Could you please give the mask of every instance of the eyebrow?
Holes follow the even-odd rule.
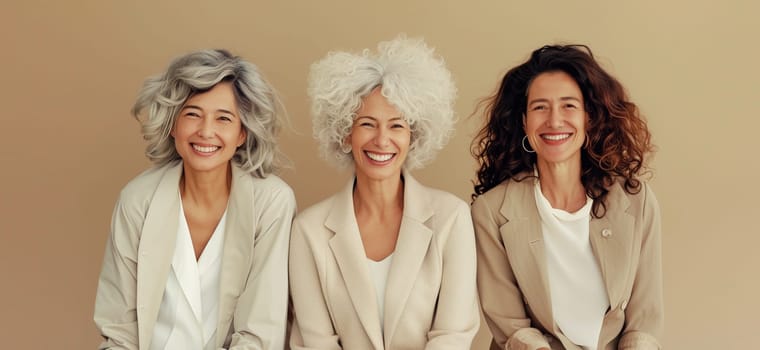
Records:
[[[570,96],[565,96],[567,97],[560,97],[559,100],[562,101],[575,101],[581,104],[581,100],[578,98]],[[536,103],[545,102],[550,102],[549,99],[543,98],[539,98],[531,101],[526,106],[530,106]]]
[[[358,120],[364,118],[370,119],[374,121],[378,121],[376,120],[378,119],[373,116],[369,115],[362,115],[364,116],[359,116],[354,120]],[[395,117],[388,119],[389,122],[401,120],[401,121],[405,121],[402,117],[398,116],[400,117]]]
[[[182,110],[190,108],[192,109],[196,109],[202,111],[204,110],[200,107],[195,105],[186,105],[182,107]],[[236,114],[226,109],[222,109],[217,109],[216,112],[220,112],[228,114],[235,116],[237,116]]]

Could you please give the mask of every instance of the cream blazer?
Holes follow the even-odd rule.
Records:
[[[540,347],[555,349],[581,349],[562,334],[553,320],[550,293],[549,288],[544,244],[539,216],[534,194],[534,180],[529,178],[520,182],[506,181],[476,199],[472,207],[478,253],[478,286],[482,310],[493,337],[491,349],[536,349]],[[645,184],[639,194],[631,195],[625,192],[620,184],[614,184],[609,190],[606,215],[600,219],[592,218],[590,222],[590,242],[600,267],[611,307],[604,316],[598,349],[659,349],[664,326],[661,260],[661,236],[659,206],[651,189]]]
[[[295,212],[295,199],[290,187],[273,174],[261,180],[233,165],[231,190],[228,205],[220,282],[219,316],[215,342],[216,349],[283,349],[286,331],[288,296],[287,273],[287,261],[290,225]],[[94,320],[104,339],[98,349],[148,349],[171,266],[177,233],[177,220],[180,201],[179,182],[182,171],[182,162],[175,162],[165,166],[149,169],[128,183],[122,191],[115,207],[96,296]]]
[[[405,172],[404,205],[401,226],[386,286],[383,327],[382,332],[374,289],[353,208],[353,179],[337,194],[303,211],[295,218],[291,239],[290,268],[290,284],[295,316],[290,344],[292,349],[346,349],[353,350],[376,349],[468,349],[479,326],[479,316],[476,286],[476,254],[472,222],[467,204],[451,194],[423,186]]]

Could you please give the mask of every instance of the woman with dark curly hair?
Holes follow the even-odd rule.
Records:
[[[473,142],[473,153],[480,163],[472,208],[478,252],[478,288],[483,311],[493,336],[492,349],[659,349],[664,324],[663,313],[660,216],[657,201],[649,186],[639,178],[646,172],[645,161],[653,149],[646,123],[620,83],[597,63],[588,47],[580,45],[545,46],[533,52],[529,60],[507,72],[498,91],[485,101],[486,123]]]

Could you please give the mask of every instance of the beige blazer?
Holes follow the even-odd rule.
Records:
[[[287,260],[290,226],[295,210],[295,199],[290,187],[274,175],[259,180],[233,165],[231,190],[228,204],[220,288],[219,313],[215,348],[246,349],[283,349],[287,318]],[[169,165],[148,170],[131,181],[122,191],[115,207],[96,297],[94,320],[104,339],[98,349],[148,349],[171,265],[177,232],[179,203],[179,182],[182,171],[182,162],[176,162]]]
[[[294,349],[348,349],[352,350],[375,349],[468,349],[479,326],[479,317],[475,276],[476,254],[472,223],[467,204],[451,194],[422,186],[410,174],[405,173],[403,218],[386,286],[383,331],[381,327],[374,286],[369,273],[365,252],[354,213],[352,196],[354,180],[350,181],[339,193],[303,211],[295,218],[291,238],[290,283],[295,315],[290,345]]]
[[[520,182],[506,181],[477,198],[472,207],[478,251],[478,285],[481,304],[487,323],[493,335],[492,349],[535,349],[543,346],[553,349],[581,349],[564,336],[553,320],[550,295],[551,290],[548,282],[544,242],[534,194],[534,180],[529,178]],[[592,218],[590,222],[590,242],[600,267],[611,307],[605,315],[598,344],[598,349],[659,349],[664,326],[661,260],[661,236],[659,208],[653,193],[647,185],[636,195],[627,194],[619,183],[609,188],[606,215],[600,219]]]

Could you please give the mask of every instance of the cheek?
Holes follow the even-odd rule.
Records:
[[[536,118],[529,118],[524,122],[523,127],[524,131],[526,134],[530,134],[534,132],[540,124],[540,121],[536,120]]]
[[[576,122],[578,129],[583,131],[587,130],[589,125],[589,121],[587,117],[583,116],[584,117],[579,117],[577,121]]]
[[[393,140],[394,144],[398,147],[407,151],[408,151],[411,145],[412,141],[411,133],[407,131],[408,132],[401,132],[393,136]]]
[[[171,129],[170,134],[170,135],[176,139],[176,138],[181,137],[186,134],[186,129],[188,129],[188,122],[178,118],[179,119],[175,120],[174,124]]]

